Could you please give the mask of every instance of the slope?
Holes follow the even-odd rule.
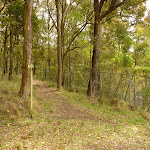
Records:
[[[59,92],[54,88],[50,87],[42,81],[34,80],[34,118],[30,120],[29,114],[25,112],[29,111],[29,102],[24,104],[20,103],[24,108],[20,110],[18,117],[11,118],[11,117],[5,118],[1,116],[2,120],[0,124],[0,137],[1,145],[0,149],[48,149],[52,150],[59,149],[73,150],[104,149],[143,149],[148,150],[150,147],[150,131],[149,122],[143,119],[139,113],[134,111],[126,110],[115,110],[114,108],[104,105],[98,106],[100,105],[92,103],[83,95],[69,92],[65,91]],[[8,91],[6,96],[5,96],[3,89],[0,89],[0,94],[3,94],[1,100],[4,105],[3,99],[7,101],[6,97],[10,97],[14,95],[16,91],[10,92],[10,88]],[[16,98],[20,101],[22,100],[17,97],[13,99],[16,103]],[[22,116],[21,112],[21,111],[27,114],[23,115]],[[24,101],[30,101],[28,99]],[[9,99],[10,104],[11,100]]]

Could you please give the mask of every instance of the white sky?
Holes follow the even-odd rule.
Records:
[[[148,15],[148,11],[150,11],[150,0],[147,0],[146,4],[147,10],[145,13],[145,17],[146,16]]]
[[[150,10],[150,0],[147,0],[146,5],[149,10]]]

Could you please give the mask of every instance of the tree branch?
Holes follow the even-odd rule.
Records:
[[[101,0],[99,6],[99,10],[100,14],[103,6],[105,4],[103,3],[107,0]],[[99,3],[98,1],[97,3]]]
[[[116,0],[112,0],[110,6],[110,8],[116,4]]]
[[[90,41],[88,42],[81,47],[77,46],[67,50],[64,54],[63,57],[63,61],[64,59],[67,55],[67,53],[76,49],[79,48],[82,50],[89,42],[90,44]]]
[[[119,7],[126,3],[128,0],[123,0],[123,1],[115,5],[110,6],[110,8],[103,14],[99,17],[99,21],[100,21],[109,14],[115,10]],[[115,1],[116,0],[114,0],[114,1]],[[112,4],[113,4],[113,3],[112,2]]]
[[[57,27],[53,18],[50,12],[48,1],[48,0],[47,1],[47,5],[48,13],[50,17],[51,18],[54,25],[57,30]]]
[[[124,15],[120,14],[118,14],[111,16],[111,17],[106,19],[106,20],[101,22],[101,24],[102,24],[112,19],[112,18],[120,16],[120,17],[124,17],[128,18],[133,16]]]
[[[54,23],[49,30],[49,32],[50,34],[52,30],[55,25]]]
[[[3,6],[0,10],[0,15],[2,11],[5,7],[7,2],[8,1],[6,1]]]

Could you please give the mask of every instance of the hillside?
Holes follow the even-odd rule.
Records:
[[[0,149],[17,149],[22,150],[20,149],[57,150],[83,150],[81,149],[87,150],[112,149],[121,150],[128,149],[135,150],[140,149],[149,150],[150,146],[150,128],[149,123],[144,117],[148,119],[144,113],[143,114],[135,111],[131,111],[129,108],[121,106],[108,106],[104,104],[99,104],[92,100],[89,101],[86,96],[78,93],[68,92],[64,90],[60,92],[56,91],[56,88],[50,86],[42,81],[34,80],[34,103],[33,107],[34,111],[33,115],[33,119],[30,118],[29,110],[30,102],[29,103],[30,98],[22,99],[16,95],[18,94],[20,83],[20,79],[17,78],[10,82],[5,80],[0,82],[1,86],[0,91]]]

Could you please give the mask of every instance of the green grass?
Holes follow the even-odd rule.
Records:
[[[32,120],[29,115],[29,106],[27,105],[30,99],[26,100],[22,99],[17,96],[20,86],[20,79],[16,77],[12,82],[5,80],[0,82],[4,87],[0,86],[0,94],[2,95],[0,101],[1,106],[7,102],[11,104],[19,103],[23,107],[21,111],[19,108],[20,115],[13,118],[8,118],[10,117],[7,112],[2,113],[6,116],[0,124],[0,148],[5,149],[30,149],[28,150],[37,149],[58,149],[62,150],[67,149],[71,150],[94,149],[132,149],[130,150],[143,149],[148,150],[150,146],[149,139],[150,141],[150,129],[149,122],[142,117],[141,113],[136,111],[131,111],[128,107],[120,108],[120,106],[109,106],[104,103],[102,104],[97,103],[95,100],[89,100],[86,95],[73,92],[69,92],[63,89],[62,92],[56,92],[54,97],[50,101],[45,98],[40,97],[35,95],[37,88],[34,88],[34,117]],[[64,98],[66,102],[70,103],[77,109],[84,111],[86,110],[94,116],[100,118],[99,120],[77,119],[59,119],[51,118],[51,114],[55,113],[55,107],[60,101],[60,97]],[[10,111],[11,115],[15,115],[13,111]],[[17,110],[19,105],[15,105],[17,108],[13,108]],[[9,104],[4,106],[8,109]],[[7,92],[3,92],[4,88]]]
[[[130,110],[130,108],[125,106],[125,108],[116,106],[109,106],[104,103],[105,104],[94,103],[94,104],[89,100],[85,94],[81,94],[73,92],[63,91],[63,95],[68,98],[70,102],[74,103],[76,105],[80,104],[80,107],[84,108],[85,106],[90,109],[94,109],[97,113],[103,114],[105,118],[109,119],[113,121],[115,121],[127,123],[132,125],[137,124],[147,124],[147,120],[143,118],[139,111],[134,111]]]

